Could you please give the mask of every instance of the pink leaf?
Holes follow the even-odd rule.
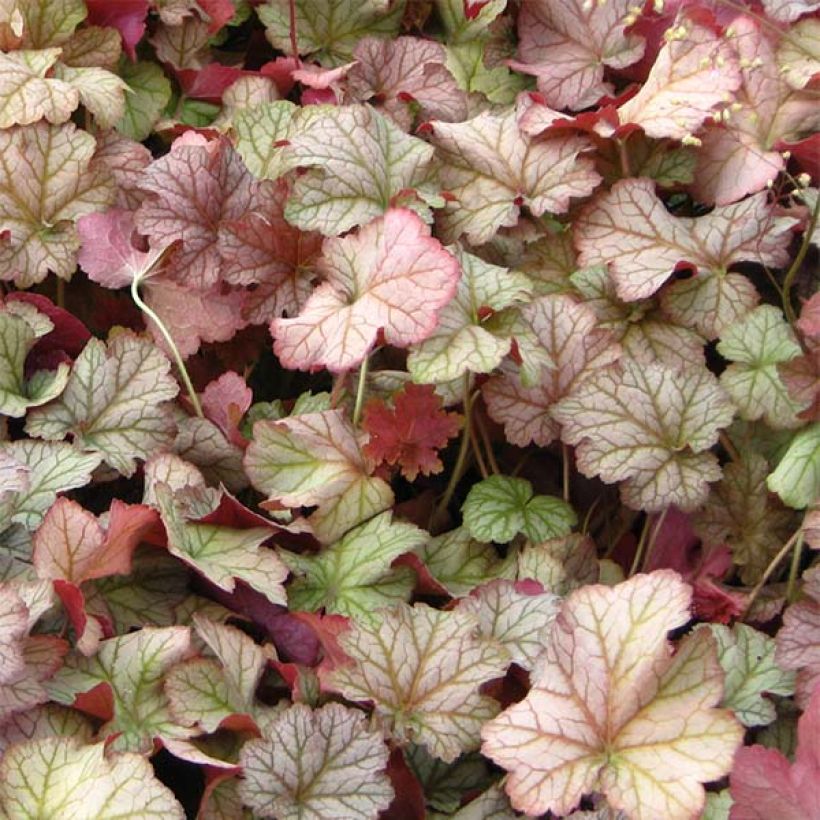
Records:
[[[798,671],[796,700],[799,706],[807,707],[811,692],[820,685],[820,568],[815,566],[804,574],[804,583],[803,588],[806,598],[791,605],[783,615],[783,625],[777,635],[776,661],[782,668]]]
[[[206,14],[209,19],[209,32],[213,34],[217,32],[233,18],[235,11],[233,0],[197,0],[198,5],[202,11]]]
[[[732,24],[733,35],[729,43],[739,61],[742,84],[737,93],[731,116],[725,123],[708,127],[703,133],[692,191],[700,201],[721,204],[737,201],[749,193],[761,190],[785,168],[785,162],[780,153],[778,142],[808,134],[820,128],[820,114],[814,95],[809,91],[795,91],[788,84],[779,70],[773,42],[763,34],[756,22],[748,17],[738,17]]]
[[[117,29],[122,39],[124,49],[133,62],[136,58],[136,53],[135,49],[145,32],[149,4],[148,0],[86,0],[86,6],[88,10],[87,22],[91,25],[100,26],[109,26]]]
[[[162,256],[168,245],[160,245],[147,251],[139,250],[134,241],[135,235],[134,212],[115,208],[101,213],[88,214],[78,221],[77,228],[81,243],[78,262],[90,279],[106,287],[115,289],[130,286],[134,280],[140,281],[150,273]]]
[[[229,440],[241,447],[245,442],[238,430],[238,424],[253,402],[253,393],[241,376],[233,371],[226,371],[217,379],[208,384],[202,394],[201,399],[202,406],[206,416],[218,426]]]
[[[149,236],[153,244],[169,243],[180,238],[183,244],[170,261],[168,274],[190,285],[206,289],[219,279],[221,262],[219,243],[219,228],[222,221],[238,219],[246,213],[251,200],[253,179],[244,166],[239,156],[225,139],[208,141],[185,136],[175,141],[169,154],[153,162],[145,171],[140,186],[156,196],[142,204],[136,216],[137,228]]]
[[[763,193],[736,204],[717,208],[706,216],[695,218],[672,216],[655,193],[653,180],[645,179],[625,179],[616,183],[609,192],[603,193],[580,214],[575,224],[575,236],[581,266],[607,265],[621,299],[635,301],[653,295],[679,265],[688,264],[698,267],[698,277],[722,274],[739,261],[752,261],[775,268],[788,262],[788,247],[793,219],[776,217]],[[702,324],[697,302],[692,311],[680,310],[690,325]],[[728,324],[736,310],[724,310],[720,317]],[[750,307],[748,298],[740,298],[741,303]],[[723,297],[732,300],[728,292]]]
[[[236,291],[223,292],[218,285],[214,288],[201,290],[190,289],[172,282],[156,281],[145,285],[145,300],[160,317],[174,339],[182,355],[186,357],[194,354],[203,342],[221,342],[230,340],[246,323],[242,315],[244,293]],[[149,319],[148,326],[160,347],[166,350],[167,344],[163,336]]]
[[[545,643],[545,653],[528,696],[483,726],[483,753],[510,772],[505,786],[515,808],[536,816],[550,810],[561,816],[571,811],[585,794],[602,791],[611,805],[631,817],[688,820],[701,812],[706,796],[700,784],[724,776],[731,767],[732,757],[744,733],[730,712],[714,708],[723,695],[723,673],[718,662],[714,638],[704,629],[684,640],[673,657],[666,632],[688,622],[691,590],[671,570],[636,576],[614,588],[590,584],[568,597]]]
[[[820,686],[817,686],[798,724],[798,740],[794,763],[790,762],[780,751],[757,745],[742,748],[737,752],[730,780],[731,792],[734,802],[730,814],[730,820],[820,820]]]
[[[437,312],[455,294],[459,273],[458,262],[430,234],[430,230],[415,213],[404,209],[395,209],[362,228],[357,235],[326,240],[319,267],[326,280],[308,300],[299,316],[292,319],[274,319],[271,325],[275,352],[285,367],[300,370],[322,365],[334,373],[357,367],[374,347],[380,329],[389,344],[404,347],[427,338],[436,326]]]
[[[524,4],[518,19],[519,43],[519,60],[510,63],[514,69],[536,76],[539,90],[549,105],[557,109],[569,108],[576,110],[587,108],[612,91],[612,86],[603,80],[605,67],[621,69],[641,59],[644,48],[643,39],[633,34],[626,34],[627,16],[634,4],[629,0],[610,0],[606,3],[588,3],[577,0],[558,2],[551,0],[536,0]]]
[[[349,89],[355,98],[378,106],[406,131],[411,128],[414,118],[408,102],[417,102],[424,118],[448,121],[461,121],[467,117],[467,95],[459,87],[446,66],[446,53],[444,47],[436,42],[415,37],[400,37],[392,41],[368,36],[360,40],[354,51],[357,63],[349,74]]]
[[[147,195],[138,188],[144,170],[151,162],[151,153],[145,146],[119,134],[113,130],[97,136],[97,147],[94,157],[95,163],[107,169],[112,175],[117,186],[117,198],[115,204],[118,208],[135,210]]]

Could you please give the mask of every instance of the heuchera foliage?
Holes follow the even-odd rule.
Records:
[[[398,820],[538,817],[611,820],[820,820],[820,2],[813,0],[151,0],[0,0],[0,817]]]

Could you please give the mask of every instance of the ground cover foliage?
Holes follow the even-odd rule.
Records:
[[[820,300],[817,275],[820,162],[820,6],[816,0],[582,0],[0,0],[0,818],[87,818],[500,818],[804,820],[820,816]]]

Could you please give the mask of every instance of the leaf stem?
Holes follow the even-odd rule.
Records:
[[[361,365],[359,371],[355,401],[352,420],[354,427],[358,426],[361,417],[366,389],[366,383],[369,361],[369,356],[366,356]]]
[[[782,288],[782,296],[784,311],[791,326],[794,327],[797,320],[791,301],[791,290],[796,276],[807,254],[813,233],[820,217],[820,193],[815,203],[809,223],[804,233],[801,245],[796,256],[788,270],[785,276]]]
[[[796,586],[802,554],[802,547],[804,538],[802,528],[798,539],[797,539],[792,556],[787,585],[786,596],[787,603],[792,603],[796,597]]]
[[[62,278],[58,277],[56,281],[56,302],[57,306],[64,309],[65,307],[65,282]]]
[[[646,514],[637,546],[634,558],[629,572],[628,577],[632,577],[637,571],[640,565],[650,528],[651,516]]]
[[[568,505],[570,502],[570,469],[569,462],[570,458],[569,449],[565,442],[561,441],[562,468],[562,477],[563,499]]]
[[[194,388],[178,348],[173,338],[161,319],[142,299],[139,293],[140,277],[135,277],[131,284],[131,295],[134,302],[141,311],[152,320],[162,334],[170,349],[178,370],[181,376],[196,414],[200,418],[204,418],[204,413],[197,394]]]
[[[653,530],[647,546],[644,559],[643,558],[643,564],[644,570],[648,564],[654,548],[659,532],[662,527],[669,508],[667,506],[661,513]]]
[[[626,149],[626,143],[628,139],[628,134],[626,138],[616,138],[617,145],[622,178],[628,178],[632,176],[629,159]]]
[[[476,414],[475,423],[482,440],[486,454],[490,469],[494,475],[502,474],[493,451],[492,443],[485,425],[480,414]]]
[[[763,572],[760,579],[753,589],[749,596],[741,618],[743,620],[748,616],[759,594],[775,570],[797,541],[799,540],[802,546],[802,529],[798,529],[786,542],[779,552],[775,556]]]
[[[296,0],[289,0],[288,4],[289,8],[289,25],[290,43],[293,57],[298,67],[300,64],[300,60],[298,46],[296,15]]]
[[[444,494],[435,509],[433,516],[433,522],[446,510],[465,469],[468,449],[470,444],[471,412],[471,404],[469,390],[469,372],[464,376],[464,428],[461,436],[458,454],[446,488]]]

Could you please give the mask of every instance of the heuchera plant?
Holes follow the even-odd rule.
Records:
[[[819,0],[136,0],[0,0],[0,817],[332,820],[543,817],[582,820],[820,820],[820,32]]]

